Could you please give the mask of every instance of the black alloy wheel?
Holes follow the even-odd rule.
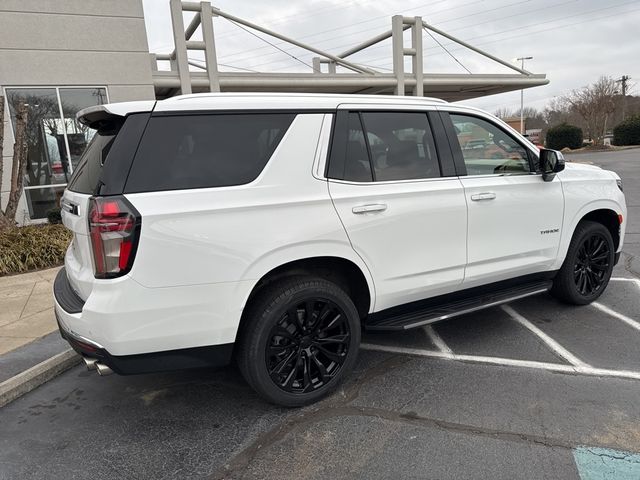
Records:
[[[291,306],[274,326],[271,330],[266,348],[265,357],[267,369],[272,380],[280,389],[290,393],[308,393],[324,386],[339,372],[347,357],[350,343],[350,326],[344,311],[336,303],[324,298],[311,298]]]
[[[574,280],[577,288],[581,295],[586,296],[591,296],[601,289],[605,281],[611,262],[611,251],[607,240],[601,233],[595,233],[585,238],[578,250],[574,270]]]
[[[602,223],[584,220],[579,223],[574,232],[563,263],[555,277],[550,293],[560,300],[573,305],[586,305],[596,300],[606,288],[613,270],[615,246],[611,232]]]
[[[326,279],[309,275],[287,277],[273,281],[261,289],[249,303],[243,315],[243,322],[234,355],[243,377],[262,397],[271,402],[282,406],[297,407],[310,404],[325,397],[335,390],[354,367],[357,360],[361,334],[360,315],[346,288]]]

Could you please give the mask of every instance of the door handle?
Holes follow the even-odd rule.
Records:
[[[471,195],[471,200],[473,201],[492,200],[496,198],[496,194],[492,192],[485,192],[483,193],[482,193]]]
[[[366,205],[357,206],[352,208],[352,212],[355,214],[361,214],[375,212],[381,212],[387,209],[387,204],[370,204]]]

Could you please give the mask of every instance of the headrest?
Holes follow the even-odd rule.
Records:
[[[400,141],[392,145],[387,152],[387,165],[390,167],[405,166],[418,161],[419,157],[417,145],[415,141],[407,140],[405,141]]]

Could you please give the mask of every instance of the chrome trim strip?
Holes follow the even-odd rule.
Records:
[[[541,173],[537,172],[524,172],[522,173],[512,173],[490,174],[466,175],[459,176],[458,178],[462,179],[477,178],[487,178],[510,177],[528,177],[537,175],[541,177]]]
[[[399,184],[426,183],[441,181],[461,180],[463,177],[454,176],[444,177],[438,176],[440,177],[414,179],[396,180],[361,182],[349,181],[330,178],[323,178],[332,183],[336,183],[349,185],[364,186],[396,185]]]
[[[79,205],[75,203],[67,201],[63,199],[60,203],[60,208],[69,213],[74,215],[78,215],[79,213]]]
[[[65,332],[70,336],[76,340],[80,342],[85,343],[93,347],[104,350],[106,349],[103,346],[96,342],[73,332],[65,328]]]
[[[97,349],[106,350],[103,346],[96,342],[74,332],[64,324],[64,323],[57,311],[57,309],[62,309],[54,298],[56,305],[55,311],[57,322],[59,327],[64,333],[70,337],[75,340],[89,345]]]

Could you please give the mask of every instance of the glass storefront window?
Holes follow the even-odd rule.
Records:
[[[66,157],[66,148],[56,91],[54,88],[40,89],[7,89],[7,99],[15,134],[15,121],[17,109],[22,105],[26,105],[28,114],[27,128],[28,158],[26,169],[25,186],[37,185],[66,184],[68,172],[64,164]]]
[[[65,187],[63,186],[48,186],[50,187],[25,188],[25,192],[30,218],[35,219],[46,218],[48,211],[59,206]]]
[[[76,121],[75,116],[77,112],[87,107],[107,103],[106,92],[105,88],[60,88],[60,96],[69,146],[69,150],[72,166],[75,169],[83,152],[93,135],[94,131]]]
[[[12,126],[15,134],[15,115],[20,104],[27,105],[28,115],[27,130],[28,156],[25,179],[25,190],[31,219],[45,218],[47,210],[58,207],[61,193],[78,162],[81,155],[94,132],[76,121],[75,116],[77,112],[87,107],[108,103],[106,88],[95,87],[79,88],[56,87],[46,88],[9,88],[5,90],[10,112]]]

